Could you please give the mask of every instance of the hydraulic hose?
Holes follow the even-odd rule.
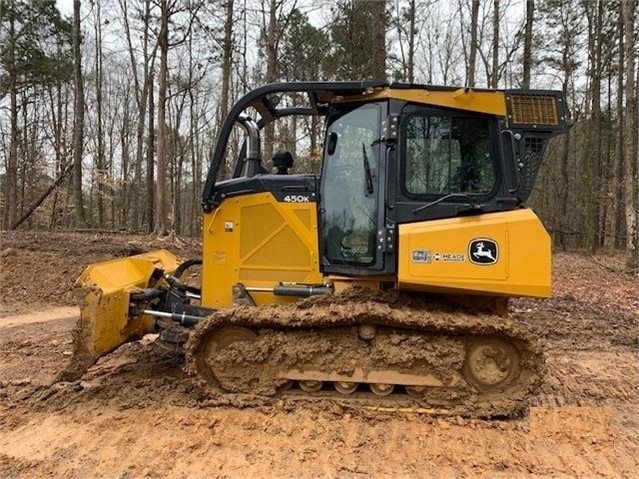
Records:
[[[202,265],[202,260],[200,259],[189,259],[180,264],[176,269],[173,275],[177,278],[181,278],[182,274],[188,269],[193,266],[198,265]]]

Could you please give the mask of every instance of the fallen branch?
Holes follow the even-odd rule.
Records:
[[[29,218],[34,211],[40,206],[51,193],[62,181],[72,170],[73,163],[69,163],[62,171],[58,177],[51,185],[31,206],[31,207],[9,228],[13,230],[18,228],[25,220]]]

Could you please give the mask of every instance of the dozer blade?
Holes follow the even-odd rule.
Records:
[[[172,274],[180,263],[177,257],[165,250],[157,250],[135,256],[107,261],[88,266],[76,282],[78,299],[81,312],[80,317],[73,331],[73,353],[66,369],[58,376],[57,380],[70,381],[79,379],[89,367],[101,357],[127,342],[140,338],[154,329],[154,319],[147,315],[130,315],[130,294],[144,288],[155,287],[164,274]]]

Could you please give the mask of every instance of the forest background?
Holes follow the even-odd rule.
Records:
[[[0,229],[102,230],[199,236],[200,232],[200,195],[219,127],[234,101],[256,86],[277,81],[383,79],[393,81],[477,87],[563,89],[571,112],[571,131],[550,143],[530,204],[543,219],[558,249],[581,249],[593,254],[600,250],[624,250],[628,270],[637,271],[638,117],[637,22],[639,3],[632,0],[207,0],[0,0]],[[279,146],[294,152],[297,171],[317,171],[321,155],[322,127],[317,120],[290,120],[267,132],[263,144],[266,159]],[[236,132],[220,178],[224,178],[243,137]]]

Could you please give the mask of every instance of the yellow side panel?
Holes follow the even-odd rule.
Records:
[[[204,215],[202,305],[211,308],[220,308],[232,304],[232,286],[240,281],[245,287],[272,288],[281,282],[322,283],[322,276],[319,272],[316,203],[294,203],[278,202],[271,193],[255,193],[225,200],[217,209]],[[294,301],[294,298],[277,297],[267,292],[250,292],[257,304]]]
[[[455,91],[442,91],[422,89],[399,89],[385,88],[380,90],[376,90],[369,94],[345,97],[333,101],[337,104],[340,100],[346,102],[355,101],[371,101],[385,99],[394,99],[447,108],[451,108],[506,117],[506,109],[505,93],[501,91],[474,91],[470,89],[461,88]]]
[[[540,297],[550,297],[551,285],[551,249],[550,238],[540,221],[529,208],[512,211],[399,225],[399,238],[398,282],[399,289],[430,292],[442,292]]]

